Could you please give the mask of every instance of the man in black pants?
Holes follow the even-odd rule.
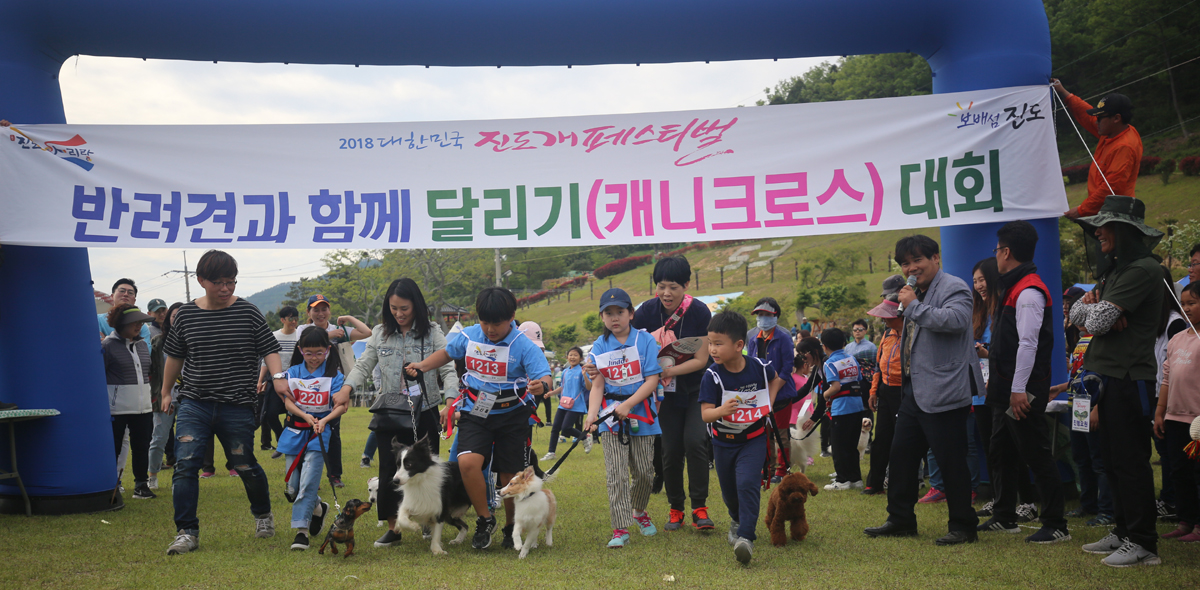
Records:
[[[1032,261],[1038,238],[1035,228],[1025,220],[1006,223],[997,233],[998,246],[995,250],[1003,298],[993,319],[989,355],[989,377],[986,403],[991,407],[993,423],[990,446],[993,484],[996,496],[992,518],[978,527],[978,531],[995,531],[1018,534],[1022,531],[1017,524],[1018,471],[1024,468],[1018,457],[1034,472],[1042,505],[1042,528],[1026,538],[1026,542],[1047,544],[1070,540],[1064,513],[1064,492],[1051,450],[1051,432],[1044,415],[1049,396],[1051,367],[1056,321],[1051,294],[1039,276]]]
[[[1102,540],[1081,546],[1085,552],[1108,555],[1101,563],[1115,567],[1161,564],[1157,551],[1156,510],[1150,453],[1152,403],[1156,372],[1155,344],[1164,296],[1163,274],[1152,251],[1164,234],[1144,224],[1145,204],[1131,197],[1108,195],[1098,215],[1078,219],[1098,286],[1073,305],[1068,314],[1072,323],[1084,326],[1093,336],[1084,357],[1083,370],[1098,373],[1103,380],[1103,390],[1093,401],[1092,420],[1098,419],[1105,469],[1113,495],[1116,527]]]
[[[927,236],[917,235],[898,240],[894,257],[905,275],[915,279],[915,287],[906,285],[897,293],[904,319],[901,341],[902,389],[891,454],[888,496],[888,519],[882,526],[865,529],[867,536],[916,536],[917,524],[914,509],[918,493],[917,474],[922,459],[930,449],[943,471],[949,516],[949,533],[935,541],[939,546],[976,542],[978,518],[971,506],[971,483],[967,460],[967,431],[964,426],[974,393],[982,390],[982,380],[971,331],[972,297],[965,281],[940,271],[940,251],[937,243]]]

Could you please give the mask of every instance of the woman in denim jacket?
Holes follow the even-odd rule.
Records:
[[[383,314],[382,323],[374,328],[366,343],[366,348],[346,380],[346,387],[362,391],[377,365],[380,370],[380,381],[376,386],[380,395],[404,393],[420,384],[405,380],[401,373],[406,363],[418,362],[446,346],[446,340],[439,326],[429,321],[429,311],[422,293],[413,279],[401,278],[390,284],[385,299],[389,310]],[[401,536],[394,529],[401,496],[390,484],[396,469],[392,440],[411,446],[415,443],[413,430],[386,431],[377,429],[375,433],[379,452],[379,471],[378,518],[389,522],[389,531],[374,544],[379,548],[399,544]],[[409,397],[414,401],[419,399],[419,412],[414,417],[417,427],[417,438],[425,437],[434,453],[439,452],[439,403],[458,394],[458,381],[452,362],[439,368],[437,374],[427,373],[423,375],[424,387],[420,396]]]

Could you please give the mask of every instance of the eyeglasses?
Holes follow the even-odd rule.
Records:
[[[236,279],[232,281],[210,281],[215,287],[220,288],[233,288],[237,283]]]
[[[866,329],[861,327],[856,327],[851,330],[854,332],[862,332],[866,331]]]
[[[321,352],[302,352],[302,356],[306,358],[316,359],[317,358],[322,358],[327,356],[328,352],[323,351]]]
[[[131,289],[119,289],[115,292],[118,294],[127,295],[136,295],[136,291]]]
[[[999,254],[997,253],[1001,250],[1007,249],[1010,247],[1004,246],[1000,246],[996,248],[992,249],[993,255]]]

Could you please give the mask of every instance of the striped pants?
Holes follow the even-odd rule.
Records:
[[[613,529],[632,529],[635,524],[633,517],[633,510],[644,511],[648,505],[654,477],[653,457],[654,453],[654,436],[631,436],[629,445],[621,445],[616,434],[606,433],[601,436],[605,464],[608,496],[610,507],[610,517]]]

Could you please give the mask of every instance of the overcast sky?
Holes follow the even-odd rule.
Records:
[[[750,106],[780,80],[800,74],[828,58],[659,65],[510,68],[365,67],[158,61],[80,56],[66,61],[59,77],[68,124],[258,124],[392,122],[519,118],[690,110]],[[92,276],[98,290],[107,292],[118,277],[132,277],[139,285],[139,304],[159,296],[169,302],[185,300],[182,274],[163,274],[183,268],[183,251],[176,249],[89,248]],[[240,269],[237,294],[247,296],[281,282],[323,273],[322,250],[235,250]],[[189,269],[193,269],[203,249],[187,250]],[[193,282],[192,297],[198,296],[199,287]]]

